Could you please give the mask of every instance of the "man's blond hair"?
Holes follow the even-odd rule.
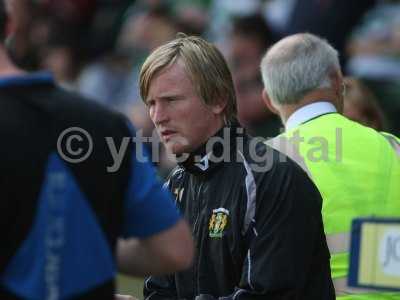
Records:
[[[236,120],[237,111],[236,102],[236,96],[231,73],[223,56],[219,50],[212,44],[199,37],[191,36],[187,36],[179,33],[177,38],[157,48],[148,56],[143,65],[140,72],[140,93],[144,102],[146,102],[151,82],[155,75],[161,71],[177,62],[178,60],[182,62],[188,75],[196,90],[197,94],[206,105],[212,105],[226,101],[226,106],[224,112],[224,118],[226,122]]]

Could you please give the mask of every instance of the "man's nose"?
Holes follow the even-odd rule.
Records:
[[[168,115],[167,110],[164,104],[162,103],[158,103],[154,104],[152,112],[151,111],[150,116],[152,120],[155,124],[160,124],[166,122],[168,119]]]

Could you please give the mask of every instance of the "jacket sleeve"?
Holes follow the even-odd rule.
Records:
[[[172,273],[171,275],[157,276],[150,276],[146,278],[144,282],[143,294],[145,300],[176,300],[178,299],[174,276]],[[171,191],[172,192],[174,184],[174,174],[178,171],[175,168],[168,177],[166,181],[163,186],[163,188]]]
[[[166,275],[164,276],[151,276],[145,279],[144,285],[143,292],[145,300],[178,300],[177,295],[175,283],[174,279],[174,275]]]
[[[325,242],[323,232],[321,210],[322,199],[317,189],[304,172],[292,162],[282,162],[269,171],[269,177],[262,173],[257,183],[256,212],[246,233],[249,242],[240,282],[231,295],[219,298],[221,300],[233,299],[237,300],[258,299],[272,300],[295,299],[303,299],[302,293],[306,284],[315,255],[315,249]],[[322,260],[329,266],[329,251],[317,251],[324,254]]]

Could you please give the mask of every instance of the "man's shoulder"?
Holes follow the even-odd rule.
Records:
[[[175,167],[170,173],[169,178],[175,179],[179,179],[182,178],[185,172],[184,168],[178,165],[178,166]]]
[[[272,141],[274,140],[276,141],[281,140],[277,138],[268,140],[256,138],[249,138],[247,143],[243,150],[242,155],[244,163],[247,166],[253,167],[253,171],[256,171],[256,173],[267,173],[273,169],[278,168],[291,168],[297,166],[293,162],[285,152],[280,151],[279,147],[276,147]]]
[[[87,131],[92,135],[106,137],[126,136],[130,137],[133,133],[129,128],[129,122],[125,116],[119,112],[113,110],[100,103],[85,97],[75,92],[68,91],[60,87],[55,86],[54,88],[47,91],[48,98],[44,97],[41,99],[33,99],[35,102],[53,123],[55,127],[61,130],[72,127],[78,127]]]
[[[172,186],[174,186],[180,182],[182,183],[185,172],[184,168],[178,165],[171,171],[166,180],[164,187],[167,188],[171,189]]]
[[[79,114],[84,118],[85,115],[91,119],[95,119],[112,120],[121,118],[122,115],[120,113],[109,108],[104,105],[82,95],[76,92],[68,91],[64,89],[59,87],[55,87],[52,92],[54,98],[57,102],[57,107],[52,107],[54,111],[63,111],[67,113],[69,112]]]
[[[122,115],[93,100],[83,96],[76,92],[67,90],[52,81],[47,81],[39,82],[32,84],[19,85],[15,84],[6,86],[0,89],[0,94],[5,103],[9,103],[10,109],[17,119],[31,116],[56,123],[96,123],[100,128],[117,120],[121,119]]]

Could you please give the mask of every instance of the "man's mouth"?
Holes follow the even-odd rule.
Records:
[[[171,137],[172,136],[178,132],[171,130],[163,130],[162,132],[161,130],[161,135],[162,139],[165,139],[163,140],[168,141]]]

